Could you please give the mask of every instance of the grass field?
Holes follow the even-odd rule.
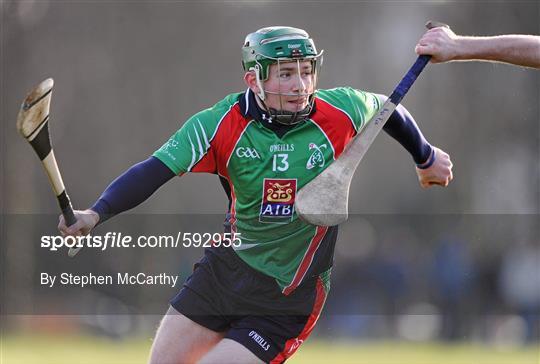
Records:
[[[351,343],[333,343],[322,341],[314,341],[305,343],[288,363],[295,364],[339,364],[343,363],[366,364],[540,364],[540,346],[534,346],[518,349],[497,350],[487,346],[431,344],[413,344],[401,342]],[[145,363],[151,343],[149,339],[135,339],[116,341],[88,336],[47,336],[28,336],[2,336],[0,364],[68,364],[85,363],[114,364],[121,363],[126,364]]]

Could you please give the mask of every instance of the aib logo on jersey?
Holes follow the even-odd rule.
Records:
[[[325,157],[324,159],[323,149],[327,149],[327,145],[325,144],[318,146],[314,143],[310,143],[309,146],[309,150],[313,150],[313,151],[309,158],[307,162],[306,167],[308,170],[311,169],[315,167],[323,167],[325,163]]]
[[[291,221],[293,217],[295,196],[297,188],[297,179],[275,179],[265,178],[263,182],[263,193],[259,221],[261,222],[286,223]]]

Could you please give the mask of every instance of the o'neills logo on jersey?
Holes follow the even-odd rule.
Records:
[[[295,196],[297,188],[297,179],[275,179],[265,178],[263,182],[263,193],[259,221],[271,223],[286,223],[291,221],[293,217]]]

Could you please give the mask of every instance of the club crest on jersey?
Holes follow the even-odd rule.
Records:
[[[167,154],[167,156],[173,160],[176,160],[176,156],[172,153],[171,154],[171,150],[177,150],[179,145],[179,142],[176,140],[172,138],[171,138],[159,149],[162,151]]]
[[[297,179],[281,179],[265,178],[263,181],[263,193],[259,219],[260,222],[275,223],[286,223],[292,221],[294,210],[294,204],[297,188]]]
[[[164,151],[166,151],[169,149],[178,149],[179,142],[176,140],[171,138],[167,141],[168,142],[164,144],[161,149]]]
[[[325,163],[325,157],[324,159],[323,149],[327,149],[327,145],[325,144],[318,146],[314,143],[310,143],[309,146],[309,150],[313,150],[313,151],[308,160],[306,165],[306,169],[312,169],[315,167],[323,167]]]

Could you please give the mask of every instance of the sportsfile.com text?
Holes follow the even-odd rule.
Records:
[[[82,247],[99,249],[103,251],[109,248],[173,248],[182,247],[187,248],[192,247],[196,248],[203,247],[239,247],[241,243],[240,233],[203,233],[179,232],[175,235],[142,235],[134,237],[130,235],[119,232],[108,232],[103,235],[69,236],[42,236],[40,246],[51,251],[56,251],[61,248],[75,248]]]

